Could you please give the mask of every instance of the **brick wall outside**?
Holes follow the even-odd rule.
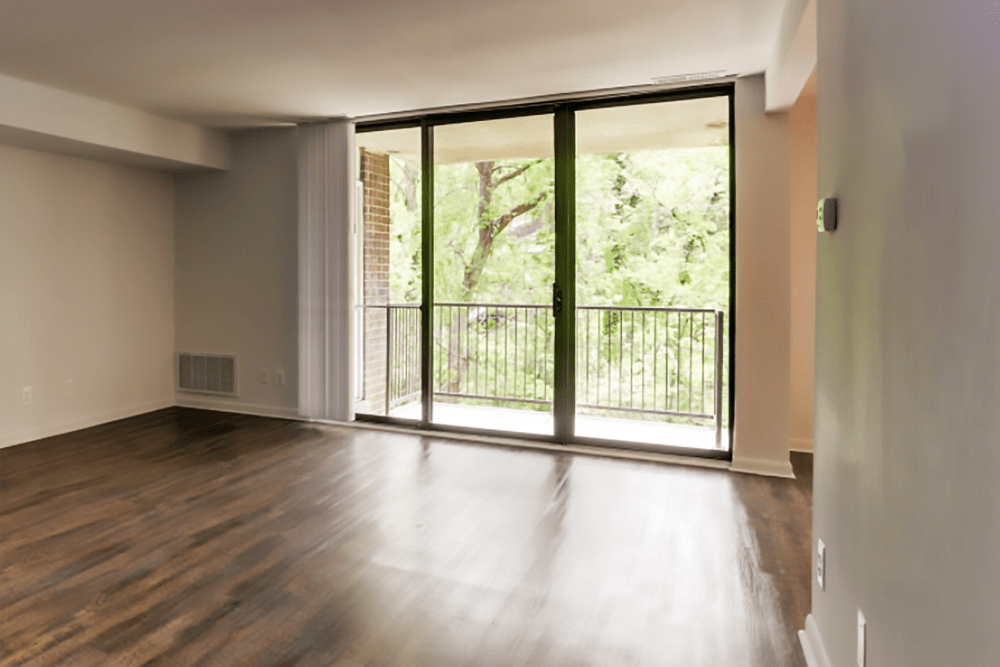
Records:
[[[387,304],[389,300],[389,248],[390,204],[389,155],[361,150],[360,173],[364,188],[363,216],[364,226],[364,304]],[[373,413],[382,414],[385,410],[386,347],[386,311],[379,309],[366,309],[365,317],[364,364],[364,398]]]

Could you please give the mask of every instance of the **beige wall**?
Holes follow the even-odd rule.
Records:
[[[790,241],[789,130],[787,113],[764,114],[764,76],[738,78],[735,93],[737,176],[736,207],[736,290],[735,427],[733,468],[741,471],[788,476],[792,474],[789,462],[790,294]]]
[[[855,665],[856,611],[861,608],[867,620],[869,667],[995,666],[1000,655],[1000,359],[1000,226],[996,199],[1000,174],[1000,82],[999,19],[990,3],[915,1],[904,5],[863,0],[823,0],[819,16],[819,196],[837,196],[841,213],[838,232],[819,235],[817,273],[816,423],[813,536],[826,542],[826,588],[813,582],[811,636],[820,636],[833,666]]]
[[[817,178],[816,96],[801,97],[789,113],[791,157],[790,164],[790,278],[791,294],[790,369],[790,449],[798,451],[813,451],[814,399],[815,308],[816,226]]]
[[[180,174],[176,177],[177,214],[176,221],[176,334],[178,351],[238,355],[238,399],[177,393],[182,405],[291,417],[298,415],[298,200],[296,128],[236,132],[232,137],[231,168],[226,172],[204,172]],[[280,369],[285,371],[285,386],[274,385],[274,371]],[[259,383],[259,369],[269,370],[269,384]]]
[[[174,206],[173,177],[167,174],[14,148],[0,145],[0,445],[17,444],[173,404],[172,354],[174,333]],[[32,405],[22,405],[22,387],[32,387]],[[67,395],[66,380],[72,380],[72,395]]]
[[[0,132],[4,144],[107,161],[167,169],[202,167],[225,169],[228,164],[228,140],[224,133],[180,122],[121,105],[45,86],[0,74]]]

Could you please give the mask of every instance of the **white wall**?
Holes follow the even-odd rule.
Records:
[[[159,408],[173,403],[172,356],[174,333],[174,201],[172,175],[9,147],[0,146],[0,445],[11,445]],[[22,405],[22,387],[32,386],[32,405]],[[73,380],[73,396],[67,396],[65,380]]]
[[[827,544],[827,590],[812,586],[813,625],[835,667],[855,666],[855,619],[860,606],[868,620],[869,667],[994,666],[1000,655],[1000,244],[997,192],[1000,181],[1000,17],[994,3],[915,0],[905,5],[857,0],[825,0],[819,12],[819,84],[820,196],[838,196],[841,210],[840,230],[818,239],[815,485],[813,535]]]
[[[791,476],[792,472],[789,462],[790,277],[789,168],[790,152],[788,113],[764,114],[764,76],[753,76],[737,79],[735,95],[736,150],[737,160],[736,221],[736,321],[734,469],[764,474]]]
[[[239,399],[209,398],[178,392],[180,404],[288,417],[297,416],[298,358],[298,202],[296,128],[241,131],[233,134],[230,171],[179,174],[176,178],[177,213],[176,222],[176,334],[178,351],[233,354],[238,354]],[[273,385],[275,369],[285,370],[285,386]],[[271,372],[270,385],[258,382],[260,368]]]
[[[0,139],[4,144],[142,166],[158,167],[167,169],[201,167],[224,169],[228,166],[228,140],[223,133],[161,117],[136,109],[6,76],[0,76]]]
[[[814,403],[815,298],[816,248],[816,210],[818,177],[816,96],[802,96],[789,111],[790,144],[791,148],[790,177],[791,198],[790,203],[790,281],[791,313],[790,349],[790,448],[796,451],[813,451]]]

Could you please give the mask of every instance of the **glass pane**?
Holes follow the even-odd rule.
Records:
[[[551,292],[554,274],[553,116],[541,115],[434,127],[435,244],[433,379],[433,422],[502,431],[552,434],[554,320],[551,311]]]
[[[359,156],[360,231],[357,250],[361,271],[357,299],[360,305],[356,333],[357,365],[355,390],[359,412],[413,419],[421,419],[420,386],[421,219],[421,134],[419,128],[357,133]]]
[[[727,448],[728,369],[726,340],[720,316],[728,317],[730,288],[730,219],[729,104],[727,96],[700,99],[624,106],[583,111],[576,113],[577,347],[577,413],[574,430],[578,436],[656,445],[706,449]]]

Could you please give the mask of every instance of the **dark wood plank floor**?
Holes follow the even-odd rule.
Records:
[[[804,666],[795,636],[810,606],[811,457],[796,457],[796,481],[769,479],[704,469],[515,450],[405,435],[174,408],[0,451],[0,665],[357,666],[622,665],[759,667]]]

